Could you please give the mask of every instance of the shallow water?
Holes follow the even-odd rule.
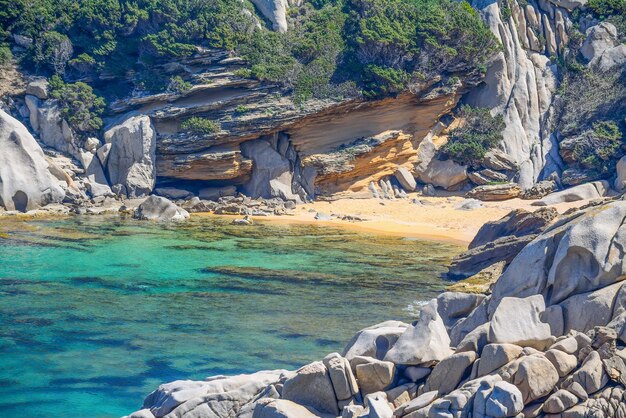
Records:
[[[160,383],[180,379],[201,379],[209,375],[251,372],[260,369],[283,368],[293,369],[333,351],[340,351],[352,335],[361,328],[388,319],[411,320],[411,305],[434,296],[447,283],[441,278],[450,257],[462,250],[451,244],[356,233],[312,225],[281,225],[263,224],[247,227],[230,226],[226,220],[195,218],[181,225],[162,225],[111,218],[79,217],[73,219],[22,222],[0,219],[0,415],[10,417],[118,417],[140,408],[143,397]]]

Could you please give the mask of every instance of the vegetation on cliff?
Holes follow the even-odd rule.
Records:
[[[9,39],[9,35],[24,36],[33,41],[20,56],[21,64],[43,74],[58,74],[68,81],[87,80],[96,88],[112,76],[129,78],[139,90],[165,91],[171,83],[152,70],[155,63],[193,55],[199,46],[224,49],[244,57],[249,63],[242,75],[279,83],[292,91],[297,101],[304,101],[312,97],[340,97],[359,94],[375,97],[398,93],[427,78],[444,73],[472,74],[484,70],[484,65],[497,48],[497,42],[468,3],[449,0],[317,0],[289,9],[290,30],[286,33],[273,32],[259,24],[252,5],[234,0],[165,0],[89,0],[78,2],[71,0],[0,0],[0,42]]]
[[[82,82],[70,83],[65,83],[57,74],[50,78],[50,96],[58,101],[62,117],[77,131],[81,133],[86,133],[98,130],[102,127],[103,122],[100,117],[104,109],[105,104],[104,99],[94,94],[93,89],[88,85]]]
[[[473,167],[479,167],[486,153],[497,145],[503,139],[502,132],[505,128],[505,124],[502,115],[492,116],[489,109],[485,108],[475,108],[468,106],[462,106],[459,113],[459,117],[462,122],[460,126],[451,130],[448,136],[448,141],[442,148],[442,152],[455,162]]]
[[[579,70],[571,66],[565,70],[561,81],[560,96],[556,103],[557,115],[557,126],[562,149],[571,150],[570,155],[565,151],[566,162],[571,168],[586,170],[589,178],[600,178],[608,176],[615,172],[615,165],[618,159],[623,156],[626,145],[626,72],[602,72],[595,69],[587,69]]]
[[[590,0],[587,5],[587,6],[594,16],[602,20],[606,20],[615,25],[621,35],[622,39],[626,39],[626,0]]]

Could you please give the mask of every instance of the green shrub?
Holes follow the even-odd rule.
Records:
[[[500,13],[503,21],[507,21],[511,18],[512,14],[511,8],[509,2],[509,0],[499,0],[498,3],[500,7]]]
[[[92,88],[88,85],[82,82],[70,83],[65,83],[58,75],[54,75],[49,81],[50,93],[51,97],[58,100],[60,111],[63,118],[78,132],[87,133],[98,130],[102,127],[102,121],[101,116],[105,106],[104,99],[94,94]]]
[[[613,172],[616,160],[623,155],[622,146],[624,143],[623,135],[616,123],[612,121],[601,121],[593,124],[593,128],[582,135],[580,140],[573,149],[573,157],[583,167],[594,171],[601,175],[605,175]]]
[[[13,57],[12,53],[8,45],[4,44],[0,44],[0,66],[3,66],[9,64]]]
[[[243,105],[238,105],[235,109],[235,113],[240,114],[248,113],[249,109],[247,106]]]
[[[190,83],[185,81],[179,76],[174,76],[170,78],[168,86],[167,91],[172,93],[181,94],[187,93],[194,86]]]
[[[497,41],[478,15],[466,1],[438,0],[350,0],[349,5],[352,11],[347,24],[348,28],[352,70],[361,75],[368,96],[382,96],[409,88],[414,83],[421,82],[421,76],[428,78],[442,72],[481,72],[484,65],[498,49]]]
[[[626,73],[612,72],[604,73],[594,70],[576,71],[566,71],[559,90],[560,96],[556,104],[557,127],[562,137],[571,137],[592,128],[593,123],[598,120],[610,120],[620,123],[626,118]]]
[[[43,35],[35,41],[34,47],[35,51],[34,60],[40,66],[46,67],[52,70],[57,74],[63,74],[67,64],[73,53],[73,47],[71,41],[66,35],[53,31],[43,33]]]
[[[75,58],[69,61],[69,65],[81,74],[85,74],[95,69],[97,64],[95,59],[87,53],[82,53]]]
[[[463,106],[458,114],[461,121],[461,125],[455,129],[451,130],[448,136],[448,142],[442,147],[441,151],[451,159],[459,164],[466,165],[473,167],[479,167],[485,155],[489,150],[494,148],[503,139],[502,132],[505,128],[505,124],[502,115],[492,116],[488,108],[474,108],[467,106]]]
[[[621,15],[626,14],[626,0],[589,0],[586,7],[596,15],[602,18],[607,18],[614,15]]]
[[[210,120],[205,118],[197,117],[192,117],[187,119],[181,123],[181,130],[196,134],[209,134],[219,132],[221,128],[220,127],[219,123]]]

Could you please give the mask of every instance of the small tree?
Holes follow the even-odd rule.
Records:
[[[450,131],[448,138],[448,142],[442,147],[442,152],[457,163],[474,167],[479,167],[486,153],[493,148],[503,139],[502,132],[505,128],[505,124],[502,115],[492,116],[489,109],[485,108],[473,108],[469,106],[462,106],[458,116],[462,121],[460,126]]]
[[[189,91],[193,86],[191,83],[185,81],[179,76],[174,76],[170,78],[167,89],[168,92],[179,94],[183,94]]]
[[[49,84],[51,97],[58,100],[61,114],[75,130],[85,133],[98,130],[102,127],[102,120],[100,117],[104,109],[105,105],[104,99],[95,94],[90,86],[82,82],[72,83],[65,83],[58,75],[54,75],[50,80]]]
[[[55,74],[64,74],[66,66],[73,53],[73,47],[71,42],[67,36],[63,34],[53,31],[43,33],[43,35],[35,42],[35,60],[37,64],[46,66],[53,70]]]

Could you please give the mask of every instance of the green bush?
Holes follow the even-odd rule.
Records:
[[[607,18],[614,15],[621,15],[626,14],[626,0],[589,0],[586,7],[596,15],[602,18]]]
[[[181,123],[181,130],[196,134],[209,134],[219,132],[221,128],[219,123],[210,120],[205,118],[197,117],[192,117],[187,119]]]
[[[6,65],[12,60],[13,56],[11,51],[8,45],[4,44],[0,44],[0,66],[2,66]]]
[[[94,94],[92,88],[88,85],[82,82],[72,83],[65,83],[58,75],[54,75],[49,81],[50,93],[51,97],[58,100],[60,111],[63,118],[79,133],[87,133],[99,130],[102,126],[102,121],[101,116],[105,106],[104,99]]]
[[[581,139],[576,145],[573,150],[573,157],[583,167],[594,171],[600,175],[605,175],[613,172],[616,160],[623,155],[622,147],[624,143],[623,135],[616,123],[612,121],[601,121],[593,124],[593,128],[583,134]]]
[[[626,117],[626,73],[612,72],[604,73],[594,70],[586,70],[584,71],[566,71],[561,82],[559,98],[556,104],[557,127],[562,137],[571,137],[590,129],[596,120],[611,120],[620,124]]]
[[[75,58],[69,61],[69,65],[74,68],[81,73],[86,73],[94,69],[96,65],[96,61],[93,57],[86,53],[82,53]]]
[[[451,130],[448,136],[448,142],[442,147],[441,151],[451,159],[459,164],[466,165],[473,167],[479,167],[486,153],[491,149],[495,148],[503,138],[502,133],[505,127],[505,125],[502,115],[492,116],[488,108],[474,108],[467,106],[463,106],[458,114],[461,121],[461,125],[455,129]]]
[[[34,48],[35,52],[34,57],[35,62],[40,66],[49,68],[57,74],[63,74],[67,64],[73,53],[73,47],[69,38],[64,34],[55,31],[46,32],[35,41]]]
[[[511,6],[510,5],[509,0],[499,0],[498,2],[500,9],[500,13],[503,21],[505,22],[509,20],[511,18],[512,14]]]
[[[194,86],[190,83],[185,81],[179,76],[174,76],[170,78],[168,86],[167,91],[172,93],[181,94],[187,93]]]

